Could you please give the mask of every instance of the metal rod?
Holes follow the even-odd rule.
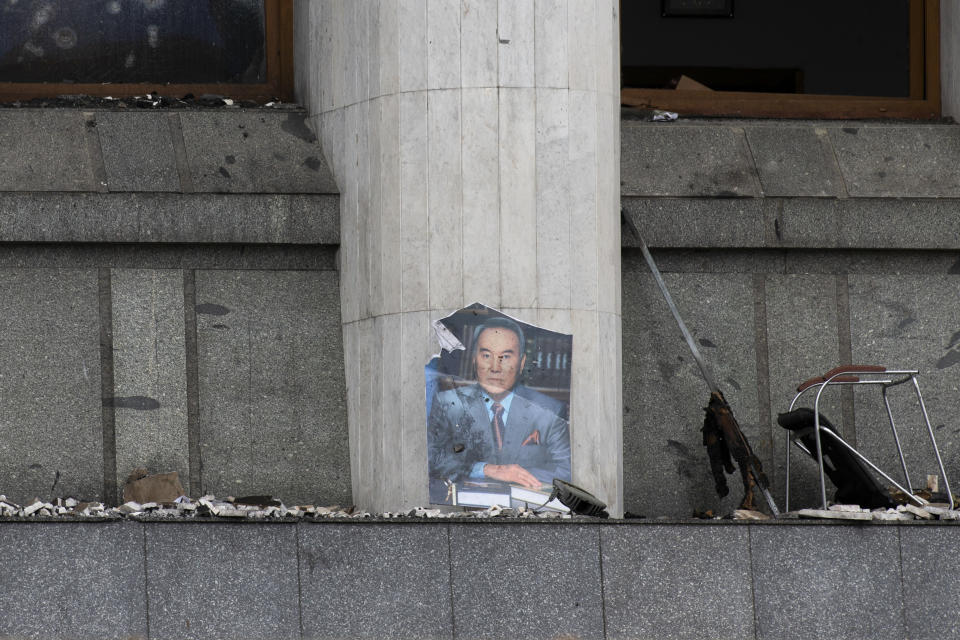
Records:
[[[904,475],[905,481],[910,493],[914,493],[907,466],[892,413],[887,392],[888,386],[882,387],[882,395],[888,416],[893,435],[900,459],[901,465]]]
[[[847,449],[851,453],[892,484],[909,498],[921,506],[929,503],[927,501],[911,493],[904,487],[897,482],[841,438],[837,434],[826,428],[824,428],[825,431],[832,434],[836,437],[837,442]]]
[[[641,250],[659,288],[695,360],[711,392],[718,392],[719,388],[704,361],[694,340],[692,335],[685,324],[668,290],[660,272],[653,259],[645,243],[638,233],[637,235],[640,240]]]
[[[816,448],[816,456],[818,464],[821,500],[823,510],[828,509],[826,495],[824,467],[820,434],[819,403],[822,392],[826,389],[829,379],[821,385],[816,394],[814,410],[814,432]]]
[[[784,512],[790,512],[790,480],[791,436],[789,429],[786,433],[785,460],[785,497]]]
[[[914,376],[913,383],[930,438],[941,473],[944,479],[944,483],[948,496],[950,509],[954,509],[954,499],[940,454],[926,408],[920,392],[919,384]]]
[[[658,268],[642,236],[630,216],[622,213],[621,217],[626,223],[640,244],[641,251],[668,306],[708,387],[712,393],[716,393],[723,397],[721,392],[705,362],[691,334],[681,316],[677,308]],[[779,511],[768,488],[761,486],[758,481],[756,485],[760,490],[772,514],[775,518],[779,516]],[[760,476],[759,470],[754,468],[752,462],[748,462],[753,477],[756,481]]]

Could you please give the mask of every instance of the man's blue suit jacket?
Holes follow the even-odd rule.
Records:
[[[428,422],[429,477],[461,481],[467,479],[475,463],[508,464],[515,463],[525,468],[545,484],[550,484],[555,477],[570,481],[570,443],[568,422],[557,414],[558,402],[521,385],[516,387],[505,427],[502,449],[497,450],[484,392],[478,383],[438,393],[433,402]],[[530,436],[539,431],[539,445]]]

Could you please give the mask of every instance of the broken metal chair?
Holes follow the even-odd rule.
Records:
[[[955,502],[917,380],[918,370],[892,369],[875,365],[847,365],[832,369],[822,376],[812,378],[800,384],[787,412],[778,416],[778,423],[786,429],[785,492],[785,510],[790,510],[791,443],[813,458],[818,463],[820,494],[823,509],[827,509],[825,476],[829,476],[838,490],[836,496],[839,501],[859,504],[864,507],[873,508],[894,506],[896,502],[884,486],[877,481],[874,473],[886,480],[909,500],[921,506],[928,503],[913,488],[888,396],[888,389],[904,384],[912,383],[951,507]],[[880,388],[900,462],[906,487],[896,481],[843,439],[820,411],[821,397],[826,389],[841,386],[871,386]],[[815,393],[814,408],[795,408],[800,398],[808,392]]]

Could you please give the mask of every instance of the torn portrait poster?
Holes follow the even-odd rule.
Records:
[[[558,500],[549,501],[553,479],[571,480],[569,417],[573,336],[526,324],[479,303],[475,303],[433,323],[441,351],[425,366],[428,461],[431,503],[467,507],[523,507],[567,510]]]

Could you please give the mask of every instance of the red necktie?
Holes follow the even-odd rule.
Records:
[[[502,416],[505,408],[498,402],[493,402],[493,409],[494,412],[493,421],[494,432],[498,450],[501,450],[503,445],[502,436],[504,426]]]

